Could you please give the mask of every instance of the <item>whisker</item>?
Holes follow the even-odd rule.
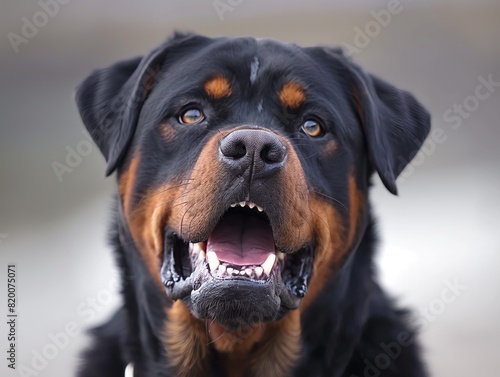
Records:
[[[332,200],[336,202],[342,206],[347,212],[349,211],[346,205],[344,204],[340,201],[333,197],[327,195],[315,190],[311,189],[310,191],[318,195],[320,195]]]

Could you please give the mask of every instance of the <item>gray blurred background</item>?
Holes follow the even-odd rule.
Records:
[[[104,241],[115,178],[104,179],[104,160],[95,147],[91,151],[73,100],[74,87],[94,68],[148,51],[176,29],[214,35],[271,37],[304,45],[344,43],[358,48],[353,58],[368,70],[403,88],[411,90],[432,113],[435,136],[399,180],[400,197],[393,197],[378,184],[372,194],[380,220],[381,246],[378,263],[382,283],[400,303],[413,308],[422,327],[420,339],[433,376],[498,376],[500,365],[499,241],[500,146],[500,84],[484,87],[484,81],[500,82],[500,4],[496,1],[402,1],[389,20],[376,17],[394,1],[267,1],[128,1],[65,0],[66,4],[44,9],[37,1],[0,3],[0,305],[2,314],[6,308],[6,265],[11,262],[17,263],[19,323],[18,367],[31,368],[36,376],[72,376],[79,352],[88,341],[83,330],[105,319],[119,303],[112,254]],[[37,24],[35,31],[25,26],[28,37],[15,50],[10,39],[23,36],[25,21]],[[23,375],[8,369],[3,355],[0,362],[0,376]],[[1,355],[6,347],[7,325],[0,325]],[[53,169],[58,163],[69,167],[59,178]],[[442,293],[451,285],[456,286],[444,299]],[[81,155],[66,161],[72,150]],[[227,4],[217,13],[214,5]],[[360,32],[372,34],[363,39]]]

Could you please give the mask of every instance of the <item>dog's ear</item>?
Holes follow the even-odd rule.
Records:
[[[347,85],[346,89],[352,97],[353,104],[360,118],[368,149],[370,162],[377,171],[386,188],[393,194],[397,194],[396,179],[404,168],[416,154],[422,145],[430,130],[430,115],[416,99],[408,92],[401,90],[374,76],[366,73],[349,58],[345,56],[340,49],[327,51],[329,55],[335,57],[336,61],[341,63],[344,84]]]
[[[141,108],[143,104],[154,85],[156,76],[163,62],[171,49],[189,39],[195,39],[199,36],[176,34],[173,38],[168,40],[145,56],[119,62],[107,68],[95,71],[81,83],[76,92],[76,100],[79,111],[84,124],[107,161],[106,176],[111,174],[125,155],[134,135]]]
[[[358,87],[353,91],[354,101],[357,106],[366,140],[371,161],[387,189],[393,194],[397,195],[396,179],[404,168],[414,157],[422,145],[430,130],[430,115],[410,93],[398,89],[384,81],[376,77],[362,73],[358,73]]]

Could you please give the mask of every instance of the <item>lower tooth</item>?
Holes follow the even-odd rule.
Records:
[[[206,253],[206,257],[211,271],[215,271],[218,267],[220,264],[219,260],[215,252],[211,251],[210,251]]]
[[[248,277],[251,277],[252,271],[250,268],[246,268],[248,269],[245,269],[245,272]]]
[[[226,269],[226,271],[228,275],[232,275],[233,271],[233,268],[229,267]]]
[[[266,260],[261,266],[266,274],[266,275],[270,275],[270,273],[274,265],[276,258],[275,254],[270,254],[267,258]]]
[[[255,271],[257,278],[260,278],[263,272],[263,268],[261,267],[257,267],[256,266]]]

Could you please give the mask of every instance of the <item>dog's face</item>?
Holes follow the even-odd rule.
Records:
[[[84,122],[108,161],[108,173],[118,170],[120,202],[126,229],[153,278],[172,300],[182,300],[197,318],[211,320],[231,328],[277,320],[291,310],[307,306],[342,265],[357,244],[366,221],[366,197],[370,174],[376,169],[386,186],[395,193],[395,179],[420,146],[428,131],[429,116],[412,97],[364,73],[339,51],[322,48],[303,48],[270,40],[210,38],[194,36],[176,36],[142,59],[133,59],[94,73],[79,89],[77,99]]]

